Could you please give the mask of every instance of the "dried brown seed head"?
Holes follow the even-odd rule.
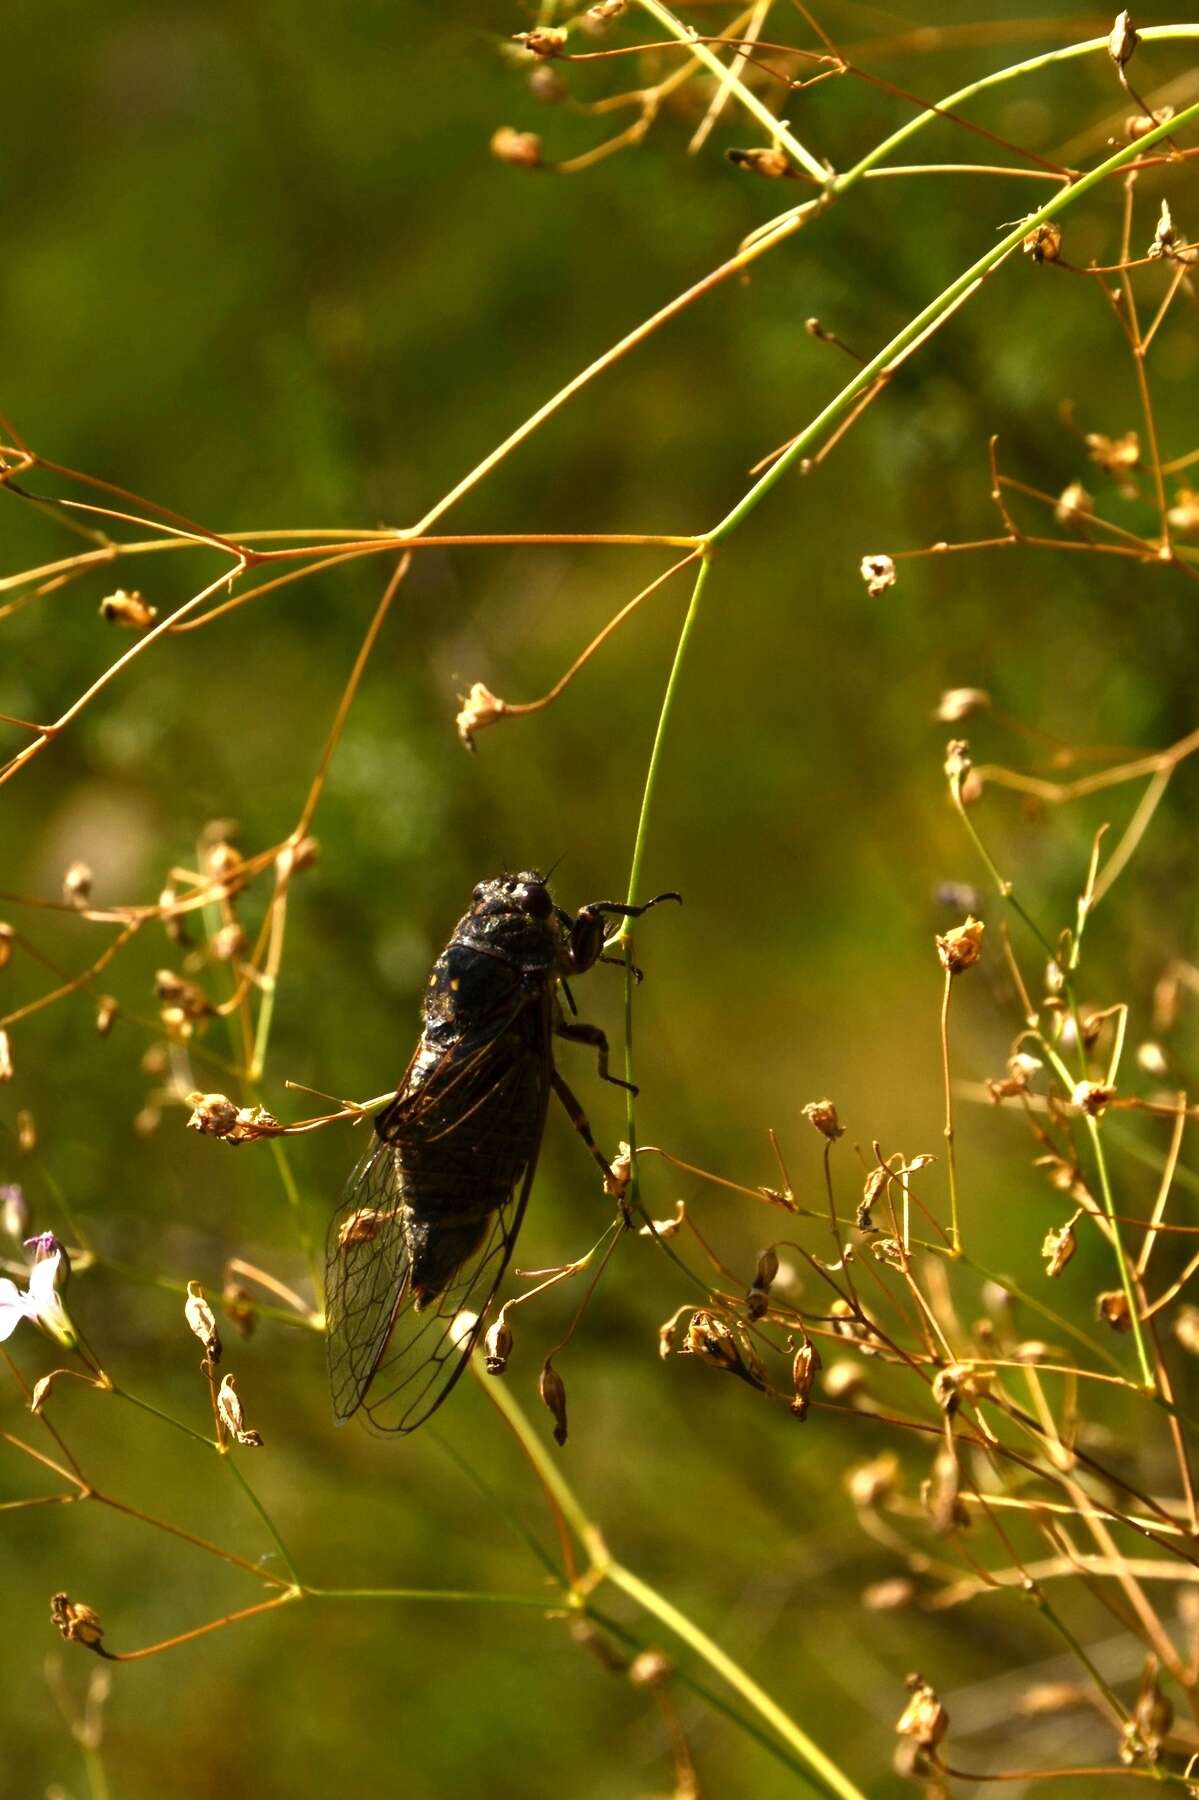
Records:
[[[694,1312],[690,1318],[679,1354],[697,1357],[710,1368],[733,1374],[759,1390],[765,1389],[765,1377],[758,1359],[749,1342],[727,1321],[716,1313],[702,1309]]]
[[[214,1005],[205,992],[195,983],[178,976],[172,970],[162,969],[155,974],[155,991],[164,1008],[189,1020],[198,1020],[211,1016],[215,1010]]]
[[[1117,1091],[1114,1085],[1085,1081],[1077,1082],[1071,1092],[1072,1103],[1090,1117],[1099,1117],[1112,1102],[1116,1096]]]
[[[1146,254],[1153,259],[1167,259],[1173,252],[1178,241],[1178,237],[1168,202],[1163,196],[1159,215],[1153,237]]]
[[[1181,486],[1176,491],[1175,504],[1168,509],[1168,521],[1178,533],[1189,536],[1199,532],[1199,491],[1186,486]]]
[[[834,1141],[844,1134],[844,1128],[840,1123],[835,1103],[826,1098],[805,1105],[802,1110],[804,1116],[812,1126],[829,1140]]]
[[[927,1751],[933,1750],[944,1740],[949,1721],[948,1715],[932,1686],[920,1674],[911,1674],[906,1681],[910,1697],[895,1727],[897,1735],[912,1739],[918,1746]]]
[[[1126,1333],[1132,1330],[1132,1316],[1128,1299],[1122,1288],[1102,1293],[1097,1297],[1097,1314],[1100,1320],[1116,1331]]]
[[[792,1364],[793,1397],[790,1404],[791,1413],[802,1422],[806,1417],[809,1409],[811,1392],[816,1375],[822,1365],[820,1354],[815,1345],[806,1338],[795,1351]]]
[[[1116,482],[1123,497],[1134,497],[1137,491],[1136,484],[1130,479],[1132,472],[1139,467],[1141,456],[1138,432],[1132,428],[1117,439],[1096,431],[1087,433],[1084,440],[1091,460],[1106,474]]]
[[[157,618],[157,609],[146,603],[140,592],[136,590],[129,592],[119,588],[111,594],[103,598],[99,607],[99,615],[108,622],[131,630],[142,631],[147,630]]]
[[[767,179],[797,179],[797,172],[786,153],[777,146],[743,149],[731,149],[726,152],[727,160],[736,167]]]
[[[538,27],[529,31],[514,34],[513,41],[519,44],[533,56],[539,58],[554,58],[564,53],[569,36],[565,29],[558,27]]]
[[[990,694],[979,688],[964,687],[946,690],[942,693],[934,716],[936,721],[942,723],[958,723],[978,712],[989,709],[991,703]]]
[[[1052,219],[1035,225],[1025,236],[1022,242],[1022,250],[1035,264],[1054,263],[1061,259],[1062,233],[1060,225]]]
[[[565,1386],[560,1375],[553,1367],[552,1362],[548,1358],[540,1371],[539,1386],[539,1396],[555,1421],[553,1435],[556,1443],[561,1447],[566,1443],[568,1434]]]
[[[85,862],[77,859],[70,864],[63,877],[63,899],[69,905],[84,907],[91,895],[94,877],[92,869]]]
[[[1046,1273],[1049,1278],[1060,1276],[1076,1252],[1077,1243],[1074,1223],[1072,1219],[1059,1228],[1048,1232],[1044,1239],[1041,1253],[1046,1263]]]
[[[969,917],[964,924],[936,937],[936,948],[943,968],[951,975],[957,975],[977,964],[981,957],[982,940],[985,929],[984,923]]]
[[[192,1280],[187,1285],[187,1297],[184,1307],[184,1314],[187,1325],[204,1347],[209,1363],[217,1364],[223,1351],[214,1315],[201,1286]]]
[[[613,1159],[603,1183],[604,1191],[608,1197],[618,1200],[622,1200],[628,1187],[631,1176],[633,1158],[631,1146],[622,1140],[618,1145],[617,1156]]]
[[[71,1601],[64,1591],[51,1596],[50,1609],[51,1621],[67,1641],[75,1642],[102,1654],[101,1645],[103,1630],[99,1617],[93,1608],[83,1603]]]
[[[263,1442],[259,1432],[245,1428],[243,1408],[234,1377],[227,1373],[222,1379],[217,1392],[217,1410],[222,1424],[238,1444],[248,1447],[261,1447]]]
[[[857,1229],[864,1232],[870,1232],[877,1229],[872,1217],[872,1210],[883,1198],[890,1179],[890,1172],[885,1165],[879,1164],[868,1172],[863,1189],[862,1198],[857,1207],[855,1222]]]
[[[955,1453],[947,1446],[942,1446],[934,1457],[930,1478],[921,1485],[921,1498],[929,1515],[933,1530],[940,1536],[945,1536],[957,1529],[965,1528],[969,1523],[969,1516],[960,1499],[960,1470]]]
[[[1117,16],[1112,26],[1108,41],[1109,54],[1117,69],[1122,71],[1135,52],[1140,40],[1127,10],[1123,10]]]
[[[187,1103],[192,1109],[186,1127],[202,1134],[222,1138],[227,1137],[236,1125],[239,1109],[233,1101],[221,1093],[204,1094],[195,1092],[188,1096]]]
[[[877,598],[896,584],[896,572],[893,559],[887,554],[874,554],[865,556],[861,559],[860,572],[870,598]]]

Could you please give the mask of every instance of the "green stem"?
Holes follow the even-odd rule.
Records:
[[[817,1785],[842,1800],[865,1800],[860,1791],[826,1755],[721,1647],[652,1587],[618,1563],[612,1561],[605,1570],[606,1577],[659,1620],[721,1675],[775,1730],[807,1766]]]
[[[535,1431],[504,1379],[486,1375],[481,1369],[481,1358],[476,1359],[480,1382],[487,1396],[504,1417],[563,1516],[594,1562],[602,1566],[606,1561],[607,1553],[597,1528],[591,1523],[578,1500],[562,1476],[558,1462],[550,1456],[541,1438]]]
[[[1199,117],[1199,102],[1195,102],[1130,145],[1126,145],[1064,189],[1006,233],[1002,238],[914,317],[890,342],[862,367],[834,399],[799,434],[738,503],[707,535],[707,543],[715,546],[732,534],[790,469],[805,456],[824,432],[843,417],[857,397],[888,371],[897,358],[937,324],[969,290],[1021,244],[1028,232],[1060,215],[1091,190],[1170,135],[1176,134]],[[1193,27],[1190,34],[1199,36],[1199,27]]]
[[[784,147],[795,162],[823,187],[828,182],[830,173],[791,133],[785,124],[775,117],[757,95],[732,73],[707,44],[698,41],[695,33],[658,0],[638,0],[642,8],[685,47],[693,58],[701,63],[733,93],[749,113],[763,125],[773,140]]]
[[[235,1450],[231,1450],[224,1458],[227,1467],[242,1489],[270,1535],[293,1583],[298,1588],[303,1585],[297,1569],[289,1551],[271,1517],[251,1486],[238,1464]]]
[[[543,1613],[556,1610],[553,1600],[546,1596],[516,1595],[481,1591],[375,1587],[324,1587],[304,1586],[302,1592],[307,1597],[322,1599],[346,1599],[351,1598],[472,1603],[533,1609]]]
[[[626,902],[631,906],[637,904],[650,817],[664,745],[674,705],[682,667],[697,618],[699,606],[711,566],[711,554],[705,551],[698,567],[687,611],[681,629],[664,693],[645,779],[632,856]],[[630,921],[626,921],[613,942],[625,950],[625,1080],[634,1082],[633,1025],[632,1001],[634,982]],[[628,1205],[636,1207],[639,1196],[639,1179],[637,1167],[635,1095],[631,1088],[627,1096],[627,1132],[632,1162],[628,1192]]]

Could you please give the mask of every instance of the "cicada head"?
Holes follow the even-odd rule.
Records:
[[[544,878],[533,870],[487,879],[474,887],[471,906],[458,927],[455,937],[483,945],[522,965],[544,963],[547,967],[556,960],[563,933],[560,920]]]

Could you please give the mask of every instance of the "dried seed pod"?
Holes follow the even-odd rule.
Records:
[[[104,995],[98,1002],[95,1021],[97,1033],[102,1037],[108,1036],[120,1010],[119,1002],[114,996]]]
[[[802,1110],[804,1116],[812,1126],[830,1141],[834,1141],[844,1134],[844,1128],[840,1123],[835,1103],[826,1098],[805,1105]]]
[[[779,1259],[774,1247],[770,1246],[759,1254],[755,1278],[746,1296],[746,1308],[751,1319],[760,1319],[768,1309],[770,1291],[779,1269]]]
[[[26,1108],[18,1109],[16,1122],[18,1147],[23,1155],[30,1155],[37,1148],[38,1136],[36,1124],[32,1111]]]
[[[245,1428],[243,1409],[234,1378],[231,1374],[225,1374],[217,1391],[217,1410],[222,1424],[240,1445],[247,1447],[262,1447],[263,1440],[259,1432]]]
[[[911,1739],[923,1750],[932,1751],[941,1743],[945,1736],[949,1721],[948,1714],[932,1686],[917,1672],[905,1678],[910,1697],[895,1727],[898,1736]]]
[[[539,1396],[555,1421],[553,1436],[558,1446],[563,1446],[567,1440],[566,1390],[562,1379],[548,1358],[540,1371],[539,1386]]]
[[[15,933],[12,926],[6,922],[0,921],[0,970],[4,969],[9,963],[11,959]]]
[[[222,1303],[227,1317],[241,1336],[245,1338],[251,1337],[257,1322],[257,1310],[252,1296],[247,1289],[232,1281],[227,1281],[222,1291]]]
[[[947,746],[944,764],[944,771],[950,783],[959,787],[971,772],[973,767],[967,740],[951,740]]]
[[[805,1339],[796,1350],[792,1364],[793,1397],[790,1406],[791,1413],[801,1422],[806,1418],[809,1410],[811,1392],[816,1375],[822,1365],[818,1350],[810,1340]]]
[[[128,592],[119,588],[111,594],[103,598],[98,609],[100,616],[108,622],[130,630],[141,631],[147,630],[157,618],[157,609],[146,602],[139,591]]]
[[[188,1281],[184,1313],[187,1325],[204,1347],[207,1358],[214,1365],[221,1360],[222,1347],[214,1315],[201,1286],[193,1281]]]
[[[945,934],[936,936],[936,948],[942,966],[949,975],[957,975],[977,964],[981,957],[982,940],[985,929],[984,923],[969,917],[962,926],[953,928]]]
[[[865,1609],[874,1612],[904,1610],[915,1602],[917,1592],[915,1584],[910,1578],[898,1576],[883,1579],[867,1586],[860,1595],[860,1601]]]
[[[1095,1118],[1099,1117],[1111,1103],[1117,1092],[1115,1086],[1091,1081],[1081,1081],[1076,1083],[1071,1093],[1072,1103],[1089,1116]]]
[[[247,946],[247,938],[244,928],[235,921],[222,926],[214,933],[209,943],[209,951],[214,960],[223,961],[231,961],[242,956]]]
[[[956,1456],[948,1445],[943,1445],[934,1457],[930,1478],[922,1484],[921,1496],[931,1521],[933,1529],[939,1536],[945,1536],[954,1530],[969,1525],[969,1516],[960,1500],[960,1471]]]
[[[1093,499],[1078,480],[1068,484],[1060,493],[1054,507],[1054,515],[1057,522],[1063,525],[1072,525],[1079,519],[1093,515]]]
[[[1190,1304],[1181,1306],[1175,1311],[1172,1321],[1172,1329],[1176,1338],[1183,1348],[1193,1355],[1199,1355],[1199,1307]]]
[[[866,1380],[864,1372],[856,1362],[845,1357],[830,1365],[823,1375],[822,1386],[831,1401],[856,1405],[865,1396]]]
[[[320,858],[320,842],[315,836],[307,835],[295,842],[285,845],[276,856],[275,867],[281,881],[286,881],[291,875],[312,868]]]
[[[486,1373],[493,1375],[499,1375],[505,1372],[513,1347],[513,1333],[507,1321],[507,1307],[503,1307],[487,1332],[484,1341]]]
[[[1180,485],[1176,491],[1175,504],[1168,509],[1167,518],[1172,527],[1181,535],[1192,536],[1199,532],[1199,491],[1185,485]]]
[[[91,869],[85,862],[77,859],[70,864],[63,877],[63,899],[66,904],[79,907],[85,906],[91,895],[94,877]]]
[[[766,1385],[764,1373],[757,1357],[749,1343],[719,1314],[701,1308],[692,1314],[679,1354],[695,1356],[712,1368],[735,1375],[758,1390],[764,1390]]]
[[[622,1202],[631,1177],[633,1159],[631,1145],[622,1140],[618,1145],[617,1154],[610,1164],[608,1174],[604,1177],[603,1184],[605,1195]]]
[[[5,1083],[13,1079],[14,1067],[12,1059],[10,1038],[7,1030],[0,1029],[0,1084]]]
[[[671,1678],[675,1667],[666,1653],[653,1649],[647,1649],[636,1656],[628,1667],[628,1677],[634,1686],[656,1688],[661,1687]]]
[[[1127,10],[1123,10],[1117,16],[1113,24],[1108,41],[1109,54],[1118,71],[1122,71],[1137,49],[1140,39],[1133,25],[1130,14]]]
[[[192,1110],[187,1122],[187,1128],[203,1134],[219,1138],[226,1138],[236,1125],[239,1110],[235,1103],[225,1095],[218,1093],[205,1094],[194,1092],[188,1096],[187,1102]]]
[[[585,15],[586,20],[594,27],[606,27],[620,17],[627,9],[627,0],[598,0],[598,3],[589,7]]]
[[[1075,1254],[1077,1247],[1074,1219],[1057,1229],[1049,1231],[1044,1238],[1041,1254],[1046,1263],[1046,1273],[1049,1278],[1056,1278],[1061,1274]]]
[[[1155,227],[1154,235],[1146,254],[1153,259],[1164,259],[1171,256],[1178,241],[1178,237],[1168,202],[1163,196],[1161,203],[1159,217]]]
[[[169,969],[160,969],[155,976],[155,991],[165,1010],[181,1016],[183,1020],[192,1021],[207,1018],[215,1012],[214,1004],[198,985],[179,976]]]
[[[860,574],[867,587],[868,597],[877,598],[894,585],[896,581],[896,572],[893,559],[887,554],[875,554],[862,557],[860,564]]]
[[[102,1648],[103,1627],[95,1610],[83,1603],[71,1601],[64,1591],[53,1595],[50,1604],[51,1621],[66,1640],[78,1643],[102,1655],[106,1654]]]
[[[776,146],[745,149],[731,149],[726,152],[727,160],[735,166],[767,179],[798,179],[798,174],[782,147]]]
[[[898,1490],[900,1471],[899,1459],[891,1452],[884,1452],[877,1457],[854,1466],[844,1475],[844,1485],[856,1509],[877,1510]]]
[[[547,62],[538,62],[530,69],[527,82],[528,90],[533,97],[544,104],[559,104],[568,97],[569,89],[559,70]],[[536,138],[535,134],[514,132],[509,127],[503,127],[492,138],[492,151],[503,160],[509,160],[496,145],[496,138],[509,131],[515,138]],[[540,139],[535,139],[538,159],[540,161]]]
[[[638,1235],[649,1238],[671,1238],[678,1233],[686,1217],[684,1200],[676,1201],[674,1217],[655,1220],[640,1227]]]
[[[870,1170],[865,1180],[862,1198],[857,1207],[855,1219],[856,1228],[863,1232],[872,1232],[877,1229],[872,1216],[872,1209],[883,1197],[890,1178],[890,1171],[881,1164]]]

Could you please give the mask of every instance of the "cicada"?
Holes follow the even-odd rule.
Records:
[[[328,1230],[326,1278],[327,1340],[333,1407],[339,1422],[361,1411],[378,1430],[409,1433],[429,1417],[453,1388],[481,1335],[513,1250],[534,1178],[551,1092],[556,1094],[606,1175],[609,1167],[595,1143],[582,1110],[553,1063],[554,1036],[595,1047],[600,1077],[627,1087],[608,1071],[608,1042],[600,1027],[565,1017],[561,997],[575,1010],[568,980],[601,960],[609,934],[605,919],[637,917],[677,893],[662,894],[639,906],[596,900],[571,915],[555,904],[544,877],[528,871],[481,881],[430,974],[422,1008],[423,1032],[394,1098],[374,1119],[371,1141],[351,1177]]]

